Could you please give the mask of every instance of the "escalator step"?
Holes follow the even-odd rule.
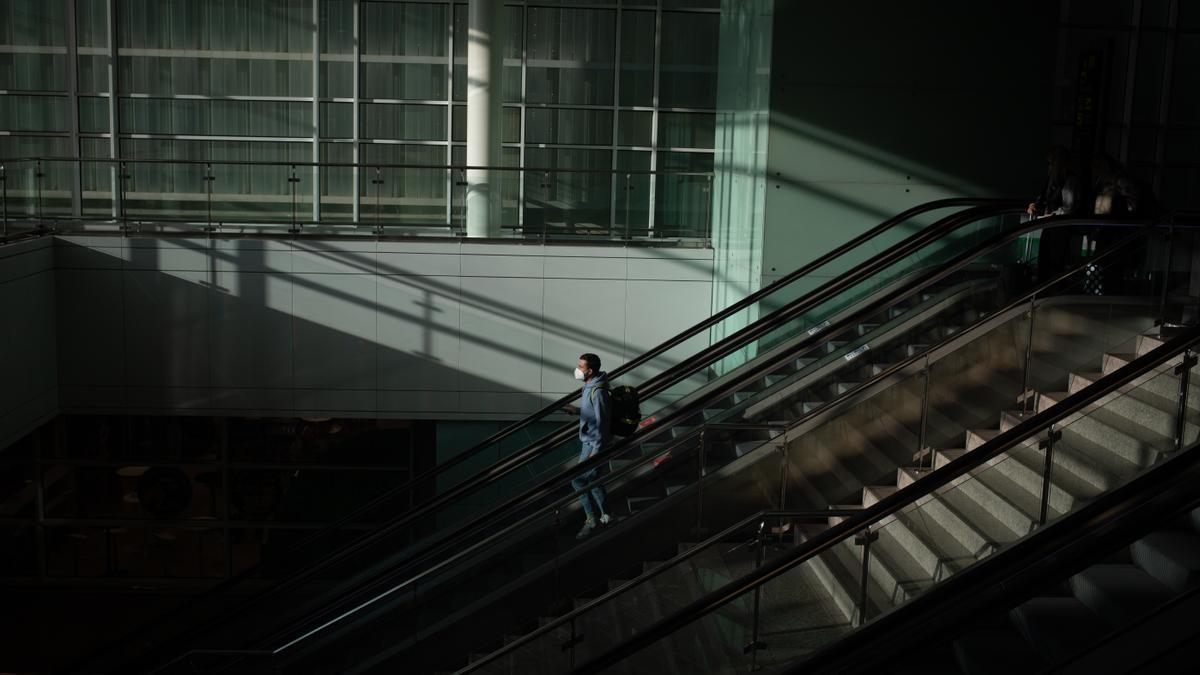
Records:
[[[929,344],[909,344],[905,345],[904,352],[906,356],[911,357],[915,356],[924,352],[929,348]]]
[[[1045,666],[1045,662],[1030,645],[1026,640],[1013,630],[990,629],[971,632],[954,640],[954,651],[956,662],[964,675],[1007,675],[1024,672],[1040,672]]]
[[[750,452],[755,450],[763,445],[764,441],[758,440],[760,441],[748,441],[735,444],[734,448],[737,457],[741,457]]]
[[[1010,611],[1010,616],[1019,632],[1046,661],[1057,663],[1066,660],[1089,646],[1109,631],[1107,624],[1095,613],[1074,597],[1037,597],[1029,600]]]
[[[793,366],[796,371],[803,370],[818,360],[814,357],[801,357],[793,360]]]
[[[1070,587],[1075,597],[1115,627],[1142,616],[1166,602],[1174,595],[1171,590],[1135,565],[1129,564],[1096,564],[1071,577]]]
[[[672,438],[680,438],[685,436],[692,432],[695,428],[694,426],[678,425],[671,429],[671,434]]]
[[[854,389],[862,383],[856,382],[837,382],[832,384],[831,384],[829,388],[833,396],[839,396]]]
[[[825,353],[833,353],[843,348],[849,342],[846,340],[829,340],[825,346]]]
[[[632,459],[613,459],[608,461],[608,469],[610,473],[615,472],[634,463],[636,461]]]
[[[878,376],[893,366],[894,364],[883,363],[881,364],[872,364],[866,367],[866,372],[872,377]]]
[[[1130,548],[1132,560],[1139,567],[1167,587],[1179,592],[1200,583],[1200,538],[1189,532],[1160,531],[1152,533],[1134,543]]]
[[[824,401],[807,401],[800,404],[800,407],[802,414],[806,414],[810,412],[819,408],[824,405]]]
[[[626,498],[628,510],[631,514],[635,514],[650,507],[661,500],[662,496],[630,496]]]

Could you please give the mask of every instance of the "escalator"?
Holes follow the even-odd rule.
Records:
[[[240,614],[198,635],[185,659],[169,661],[185,670],[196,664],[229,672],[259,672],[268,667],[284,672],[366,672],[403,665],[422,671],[461,668],[470,653],[501,649],[505,636],[535,628],[607,589],[610,580],[643,568],[765,506],[827,505],[906,467],[915,475],[954,456],[952,451],[928,452],[947,438],[976,427],[1010,400],[1054,379],[1084,353],[1115,351],[1160,317],[1167,301],[1154,295],[1147,279],[1122,279],[1132,294],[1122,300],[1085,298],[1089,274],[1081,272],[1039,289],[1044,328],[1027,330],[1032,360],[1016,348],[1026,301],[1020,288],[999,274],[1028,259],[1015,244],[1024,231],[978,221],[995,210],[952,217],[907,239],[733,335],[680,369],[663,394],[654,423],[592,463],[570,468],[573,447],[561,437],[537,445],[456,484],[319,565],[306,567],[299,580],[240,604]],[[568,483],[572,476],[602,463],[619,521],[582,544],[570,537],[580,520]],[[912,417],[915,387],[929,388],[930,371],[954,383],[943,404],[919,411],[919,430]],[[1057,330],[1098,310],[1115,322],[1099,335]],[[1144,240],[1134,237],[1116,250],[1140,261],[1146,256]],[[997,346],[1011,343],[1006,358],[987,357]],[[841,444],[816,441],[823,434],[843,439]],[[819,445],[815,452],[799,451],[806,443]]]
[[[1042,378],[998,415],[999,428],[971,430],[962,437],[963,447],[920,452],[911,466],[898,469],[893,484],[867,485],[859,503],[838,505],[822,520],[819,511],[762,513],[721,536],[746,537],[745,525],[757,524],[756,554],[714,538],[644,576],[641,598],[657,594],[668,606],[635,614],[637,581],[623,585],[576,614],[475,662],[464,672],[517,672],[535,662],[577,672],[746,672],[764,667],[800,672],[934,672],[1114,672],[1088,653],[1120,638],[1153,632],[1160,614],[1192,605],[1200,558],[1195,526],[1188,511],[1173,520],[1157,517],[1122,548],[1102,551],[1115,521],[1135,512],[1132,505],[1162,499],[1193,510],[1200,493],[1179,475],[1196,471],[1200,413],[1192,351],[1200,341],[1196,328],[1164,333],[1161,326],[1138,327],[1135,296],[1096,299],[1040,288],[1029,301],[1034,321],[1027,325],[1033,370],[1044,370],[1056,355],[1067,372]],[[1149,650],[1137,667],[1166,663],[1190,637],[1176,629],[1164,632],[1162,659]],[[1083,288],[1108,258],[1070,273]],[[1038,565],[1072,573],[1046,585],[1047,571],[1028,572]],[[1105,337],[1119,318],[1127,327]],[[988,604],[1001,611],[975,617]],[[1071,545],[1091,554],[1064,554]],[[691,589],[676,582],[688,577]]]
[[[577,454],[572,423],[514,453],[502,452],[540,420],[549,420],[577,391],[353,512],[333,526],[275,556],[273,560],[231,580],[169,618],[157,621],[74,670],[103,672],[145,669],[181,650],[186,643],[222,642],[214,629],[243,636],[229,617],[245,617],[258,610],[282,623],[321,604],[321,597],[336,596],[376,572],[374,562],[393,566],[407,559],[423,564],[430,549],[458,526],[490,512],[494,504],[561,473]],[[994,200],[956,199],[930,203],[901,213],[822,257],[610,373],[613,380],[639,383],[644,412],[700,396],[723,374],[802,333],[814,351],[842,336],[821,331],[847,314],[855,303],[877,298],[914,271],[913,261],[904,256],[920,255],[930,267],[966,245],[1006,227],[1000,217],[1012,211],[1010,204]],[[836,280],[804,294],[814,280],[835,276],[867,261],[874,263],[848,281]],[[502,460],[472,474],[468,468],[480,458],[499,454]],[[631,439],[651,446],[678,433],[672,430],[655,438]],[[249,622],[251,633],[262,626],[261,619]],[[671,409],[653,415],[664,421]],[[363,526],[376,528],[363,536]]]

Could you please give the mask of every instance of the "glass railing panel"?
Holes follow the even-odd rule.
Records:
[[[847,386],[853,375],[874,374],[889,361],[910,360],[910,366],[898,373],[900,380],[884,390],[859,402],[841,416],[810,431],[789,445],[787,465],[777,470],[778,463],[765,456],[763,462],[704,486],[704,499],[697,503],[696,531],[713,531],[714,524],[704,515],[729,512],[714,505],[736,503],[738,494],[762,492],[762,475],[776,473],[788,486],[779,496],[791,507],[807,503],[854,504],[877,498],[921,476],[983,442],[1021,416],[1020,410],[1011,409],[1020,402],[1022,366],[1030,323],[1019,305],[999,327],[973,339],[948,355],[940,354],[926,371],[919,352],[914,353],[901,337],[889,353],[881,347],[872,351],[885,363],[863,363],[838,369],[839,357],[830,373],[815,380],[811,389],[798,387],[791,394],[764,392],[779,399],[776,410],[785,410],[802,417],[813,390],[830,393],[833,385]],[[990,290],[982,299],[972,294],[963,304],[964,313],[948,326],[938,317],[911,328],[916,339],[934,344],[963,330],[964,324],[999,309],[992,304],[1008,297]],[[1113,333],[1107,341],[1101,340],[1090,353],[1099,360],[1107,348],[1130,339],[1129,331]],[[833,467],[852,468],[855,476],[878,475],[878,484],[849,484]],[[717,433],[710,424],[708,433],[712,447],[707,462],[719,456]],[[711,417],[709,423],[740,421],[733,414]],[[1009,542],[992,528],[988,530],[991,542]],[[1060,291],[1079,293],[1081,289],[1062,283]],[[926,302],[939,302],[937,294],[921,294]],[[971,555],[987,554],[981,546],[971,546]],[[754,474],[758,480],[740,481],[735,476]],[[761,440],[742,448],[773,444],[768,440]],[[957,558],[964,555],[962,547],[951,550]],[[945,541],[945,528],[934,530]]]
[[[785,636],[740,656],[727,648],[705,656],[735,668],[791,663],[833,642],[854,627],[874,620],[1005,547],[1035,533],[1108,491],[1119,487],[1175,450],[1177,395],[1181,383],[1174,369],[1183,360],[1178,355],[1117,391],[1096,399],[1092,404],[1011,446],[969,473],[836,541],[830,548],[633,656],[632,663],[641,664],[686,653],[693,659],[699,634],[718,642],[721,634],[740,639],[746,634]],[[968,437],[966,448],[940,452],[936,464],[940,467],[971,452],[987,452],[987,437]],[[805,622],[812,616],[831,616],[847,629],[814,636]],[[1183,428],[1183,439],[1194,439],[1200,431],[1192,404]],[[1000,432],[1021,423],[1031,412],[1006,411]],[[1049,411],[1064,395],[1043,397],[1038,408]],[[756,595],[760,601],[757,620],[750,617],[746,608]],[[1072,378],[1071,391],[1082,391],[1093,379]],[[922,474],[912,474],[900,487],[913,484]]]

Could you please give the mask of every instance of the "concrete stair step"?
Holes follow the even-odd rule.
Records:
[[[1173,449],[1173,442],[1169,439],[1137,425],[1118,415],[1101,407],[1089,406],[1078,413],[1064,418],[1058,428],[1075,433],[1098,445],[1102,446],[1138,466],[1147,466],[1156,461],[1159,452]],[[1066,397],[1067,392],[1048,392],[1039,396],[1038,411],[1044,410]]]
[[[1089,488],[1068,489],[1072,494],[1079,495],[1099,491],[1106,491],[1122,483],[1128,476],[1137,471],[1137,466],[1110,452],[1105,448],[1067,429],[1055,446],[1054,472],[1057,476],[1063,472]],[[1022,414],[1018,411],[1005,412],[1001,422],[1001,430],[1005,431],[1021,422]]]
[[[1175,401],[1178,396],[1178,378],[1173,371],[1179,359],[1174,359],[1159,366],[1152,372],[1132,382],[1139,389],[1156,395],[1169,402]],[[1108,375],[1131,362],[1137,355],[1133,353],[1106,353],[1103,358],[1102,375]],[[1193,410],[1200,410],[1200,379],[1196,379],[1200,372],[1200,366],[1193,368],[1189,382],[1188,407]]]
[[[1122,417],[1163,437],[1174,438],[1177,410],[1177,406],[1169,401],[1144,390],[1140,386],[1128,387],[1097,400],[1095,405]],[[1099,379],[1099,374],[1091,373],[1074,373],[1069,378],[1068,389],[1069,393],[1076,393]],[[1194,436],[1200,427],[1196,423],[1200,418],[1200,412],[1189,417],[1185,422],[1189,436]],[[1171,378],[1177,387],[1179,380]],[[1173,396],[1172,401],[1178,400]]]
[[[989,478],[991,473],[990,468],[984,468],[976,473],[967,475],[955,480],[939,495],[957,512],[986,534],[989,540],[1000,543],[1010,542],[1032,531],[1037,511],[1027,511],[1027,505],[1016,504],[1002,486],[998,489]],[[966,453],[962,448],[938,451],[936,465],[939,469]]]
[[[946,545],[939,545],[939,549],[946,551],[956,550],[975,559],[979,559],[993,552],[998,546],[988,535],[988,530],[1005,529],[985,511],[975,508],[972,516],[968,517],[960,513],[940,493],[924,497],[916,503],[923,516],[923,525],[927,527],[936,526],[957,544],[957,548]],[[903,468],[898,471],[898,485],[902,488],[918,480],[921,475],[929,472]],[[990,521],[986,524],[974,522],[984,517]]]
[[[847,623],[854,622],[859,612],[859,603],[861,588],[861,557],[855,558],[853,552],[849,552],[842,546],[835,546],[811,559],[808,564],[818,582],[825,591],[830,602],[839,612]],[[887,607],[886,600],[877,585],[868,580],[867,610],[869,616],[877,616]]]

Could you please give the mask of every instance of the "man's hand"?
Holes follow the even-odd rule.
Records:
[[[562,407],[562,411],[568,414],[573,415],[579,415],[579,408],[573,405],[567,404]]]
[[[1038,211],[1036,203],[1029,203],[1026,210],[1027,214],[1031,216],[1036,216]]]

